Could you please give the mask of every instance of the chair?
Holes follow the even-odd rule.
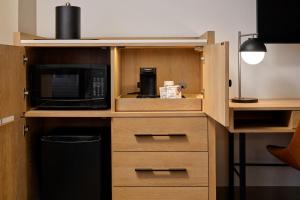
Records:
[[[278,146],[270,145],[267,146],[268,151],[276,157],[290,166],[296,169],[300,170],[300,123],[299,123],[295,133],[294,134],[291,140],[291,141],[287,147],[282,147]]]

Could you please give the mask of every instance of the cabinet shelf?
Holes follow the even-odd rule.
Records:
[[[288,110],[257,110],[253,111],[245,110],[238,110],[232,112],[234,117],[232,123],[233,123],[229,130],[232,132],[237,132],[258,133],[286,133],[295,131],[291,125],[292,117],[292,112]]]
[[[175,47],[202,47],[214,42],[214,31],[209,31],[200,36],[192,36],[158,37],[160,36],[150,37],[145,36],[141,37],[102,37],[88,38],[84,38],[80,40],[59,40],[37,36],[19,32],[14,33],[14,41],[15,45],[31,47],[86,47],[100,47],[104,46],[106,47],[110,46],[117,47]]]
[[[108,110],[109,111],[97,110],[82,111],[72,110],[67,111],[59,110],[31,110],[26,112],[24,116],[27,118],[96,118],[117,117],[170,117],[174,117],[178,116],[187,117],[196,117],[194,116],[201,117],[206,116],[204,112],[200,111],[163,111],[157,112],[153,111],[149,112],[115,112]]]
[[[145,46],[150,47],[195,47],[204,46],[208,43],[206,39],[194,38],[156,38],[148,39],[140,38],[142,39],[136,38],[130,38],[124,39],[114,38],[110,39],[102,38],[100,39],[95,39],[73,40],[60,40],[44,39],[24,40],[20,40],[20,45],[25,46],[32,46],[43,47],[52,46],[59,47],[57,46],[80,47],[89,47],[93,46],[97,47],[106,46],[104,47],[111,46],[121,46],[121,47],[125,46],[132,47],[136,46],[141,47]]]
[[[67,110],[69,111],[63,110],[30,110],[25,113],[25,117],[29,118],[32,117],[111,117],[112,113],[110,110]]]

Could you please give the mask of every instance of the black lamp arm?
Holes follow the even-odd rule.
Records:
[[[256,33],[251,33],[249,34],[241,34],[240,37],[249,37],[251,36],[254,37],[259,35]]]

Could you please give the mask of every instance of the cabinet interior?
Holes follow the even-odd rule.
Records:
[[[176,47],[161,48],[153,47],[136,47],[132,48],[126,47],[70,47],[26,47],[26,56],[28,57],[27,66],[27,72],[31,65],[38,64],[100,64],[111,65],[111,111],[134,111],[126,106],[132,104],[140,105],[146,110],[134,110],[139,111],[156,110],[150,105],[157,105],[159,111],[170,111],[174,110],[191,111],[197,111],[202,110],[202,96],[201,94],[203,86],[203,62],[201,58],[203,55],[202,51],[195,50],[195,48],[183,47],[180,48]],[[163,86],[165,80],[172,80],[177,84],[183,84],[185,87],[182,92],[184,98],[171,101],[157,98],[153,99],[148,103],[149,99],[137,99],[136,97],[139,90],[137,84],[140,78],[140,67],[155,67],[157,70],[157,94],[159,94],[159,87]],[[30,106],[30,102],[27,100],[27,110],[35,109]]]
[[[111,65],[110,48],[106,47],[25,47],[25,53],[28,60],[26,64],[27,70],[26,87],[29,88],[29,79],[28,75],[31,65],[54,64],[94,64],[107,65]],[[35,109],[30,105],[30,101],[26,100],[27,110]],[[29,93],[30,96],[30,90]]]
[[[107,180],[107,184],[105,190],[107,191],[108,199],[110,199],[111,193],[111,189],[110,185],[111,183],[111,149],[110,142],[111,138],[110,131],[110,119],[94,118],[62,118],[42,118],[26,118],[26,125],[28,130],[25,134],[25,152],[26,157],[23,161],[24,166],[26,166],[26,171],[22,173],[27,183],[26,188],[28,199],[35,200],[40,200],[40,178],[39,174],[41,170],[40,164],[41,156],[41,147],[40,138],[44,135],[49,135],[51,131],[59,128],[73,128],[75,129],[87,127],[88,128],[94,128],[100,131],[103,130],[108,130],[108,133],[102,134],[100,133],[105,145],[104,148],[106,152],[105,155],[105,167]],[[91,133],[87,132],[86,134],[88,135]]]
[[[26,55],[28,58],[28,65],[37,64],[101,64],[110,65],[110,48],[90,47],[26,47]]]
[[[124,48],[120,50],[121,79],[121,91],[122,89],[121,95],[127,95],[138,91],[137,84],[139,81],[140,67],[155,67],[157,75],[157,91],[159,91],[159,87],[163,86],[165,80],[173,80],[176,84],[183,83],[187,86],[183,91],[184,94],[200,94],[202,87],[202,80],[201,53],[197,52],[192,48]]]
[[[193,48],[178,48],[172,47],[166,48],[137,47],[133,48],[119,48],[114,51],[114,60],[115,66],[114,70],[115,82],[115,88],[116,111],[169,111],[175,110],[188,111],[197,111],[202,110],[202,96],[201,94],[203,86],[203,68],[202,70],[203,63],[201,59],[202,55],[202,52],[197,51]],[[156,98],[150,99],[136,98],[139,91],[138,84],[140,80],[140,67],[152,67],[156,68],[157,83],[156,88],[157,93],[159,96],[159,87],[163,86],[165,81],[172,80],[177,84],[181,84],[185,86],[182,92],[184,98],[180,99],[172,99],[174,100]]]
[[[275,110],[277,111],[268,110],[270,111],[234,111],[234,127],[235,129],[244,128],[267,127],[288,127],[290,126],[291,116],[292,112],[283,110],[281,111]]]

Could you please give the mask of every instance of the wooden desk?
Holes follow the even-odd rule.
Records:
[[[271,100],[261,100],[257,103],[229,103],[229,128],[228,126],[229,134],[229,175],[230,199],[234,199],[234,184],[235,166],[239,166],[239,170],[238,174],[240,179],[240,200],[246,199],[246,166],[282,166],[282,164],[256,163],[246,163],[246,134],[257,133],[293,133],[300,119],[300,99],[273,99]],[[239,163],[236,163],[234,159],[234,134],[230,133],[234,133],[239,135]]]

